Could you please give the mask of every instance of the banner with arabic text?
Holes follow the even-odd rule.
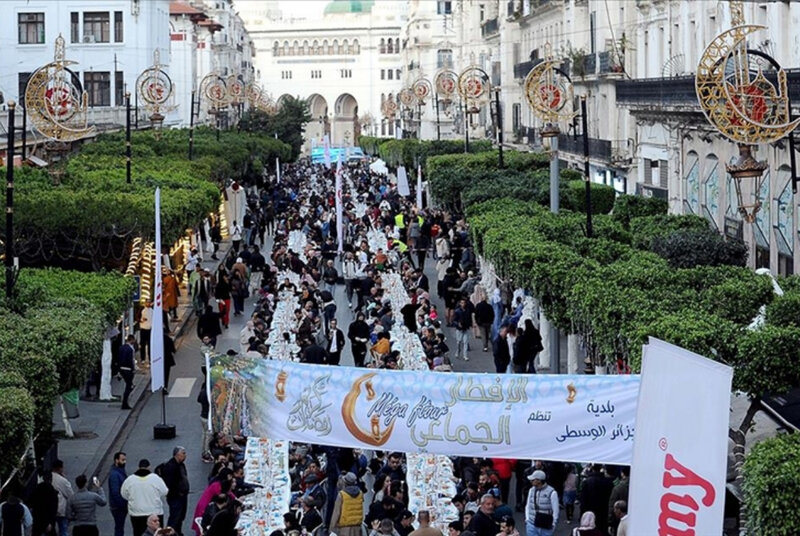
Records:
[[[480,457],[484,456],[624,464],[631,463],[639,376],[544,375],[449,373],[365,369],[224,357],[215,360],[212,371],[215,429],[307,443],[398,451]]]

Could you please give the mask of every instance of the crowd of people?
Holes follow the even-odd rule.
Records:
[[[401,195],[388,179],[361,166],[346,169],[341,252],[337,244],[333,170],[302,163],[284,167],[280,182],[248,190],[248,209],[241,228],[233,229],[233,247],[213,273],[202,267],[195,249],[187,260],[188,288],[203,352],[226,352],[256,359],[276,358],[274,346],[285,343],[291,358],[318,365],[338,366],[348,342],[355,367],[395,369],[403,364],[391,332],[399,324],[420,341],[422,367],[434,372],[452,372],[454,360],[468,361],[470,348],[480,348],[497,373],[536,373],[535,360],[543,341],[532,319],[523,317],[525,300],[508,282],[496,281],[488,286],[472,247],[468,225],[462,217],[446,210],[423,209]],[[551,536],[562,517],[576,536],[627,535],[628,468],[588,466],[554,462],[489,458],[453,458],[458,493],[451,498],[459,517],[448,524],[448,536]],[[284,515],[285,528],[273,536],[293,536],[328,531],[342,536],[420,536],[439,536],[428,511],[410,512],[404,454],[293,443],[290,454],[291,510]],[[109,479],[109,495],[83,475],[76,480],[76,493],[57,467],[41,479],[44,491],[29,511],[21,502],[20,528],[33,527],[32,535],[66,535],[71,522],[74,535],[97,534],[95,508],[108,503],[115,521],[115,536],[123,536],[128,520],[135,536],[185,534],[189,489],[185,464],[186,448],[176,446],[171,459],[151,470],[149,459],[139,460],[136,471],[127,475],[125,453],[117,452]],[[196,536],[235,535],[242,498],[254,488],[243,479],[244,438],[207,432],[210,405],[204,388],[198,395],[204,432],[199,454],[211,467],[207,484],[189,520]],[[237,348],[219,348],[219,338],[230,325],[231,316],[248,315]],[[276,338],[275,315],[280,295],[296,298],[292,320]],[[20,510],[12,499],[2,504],[2,536],[17,536],[11,529]],[[391,299],[386,282],[400,278],[404,300]],[[221,237],[217,223],[212,228],[215,258]],[[438,279],[431,285],[425,267],[433,266]],[[348,311],[338,310],[336,295],[345,297]]]

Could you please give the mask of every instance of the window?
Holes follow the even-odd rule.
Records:
[[[394,53],[394,48],[393,39],[390,38],[389,40],[388,38],[387,53],[391,54]]]
[[[44,13],[18,13],[18,44],[42,44],[45,42],[44,23]]]
[[[124,35],[123,28],[123,11],[114,11],[114,41],[118,43],[123,42]]]
[[[400,80],[401,78],[401,70],[399,69],[396,70],[396,74],[395,76],[397,80]]]
[[[388,80],[392,80],[394,79],[393,74],[394,76],[394,70],[390,69],[388,69]]]
[[[320,70],[312,70],[311,73],[311,78],[314,79],[321,79],[322,77],[322,71]]]
[[[292,71],[281,71],[281,78],[287,80],[292,79]]]
[[[29,79],[32,73],[28,72],[19,72],[18,75],[18,86],[19,104],[24,105],[24,100],[25,92],[27,85]]]
[[[380,79],[383,80],[387,79],[386,78],[386,71],[383,69],[381,69],[380,75]]]
[[[110,21],[108,12],[84,12],[83,17],[83,43],[108,43],[110,39]]]
[[[452,60],[453,54],[451,49],[441,49],[437,51],[437,68],[445,68],[452,67]]]
[[[123,71],[115,71],[115,102],[116,106],[125,106],[125,92],[124,75]]]
[[[479,7],[479,18],[481,23],[484,22],[485,18],[485,6],[484,4],[480,4]]]
[[[340,73],[341,78],[352,78],[352,70],[348,69],[342,69],[341,68]]]
[[[439,0],[441,1],[437,1],[437,14],[442,15],[448,15],[452,13],[452,1],[443,1]]]
[[[382,54],[386,53],[386,46],[385,39],[382,38],[380,41],[379,50],[380,53]]]
[[[111,93],[110,80],[110,72],[93,72],[84,72],[84,88],[88,95],[88,105],[92,107],[99,106],[111,106],[110,97]]]
[[[74,43],[80,42],[79,25],[79,14],[76,12],[71,12],[71,23],[70,28],[71,42]]]

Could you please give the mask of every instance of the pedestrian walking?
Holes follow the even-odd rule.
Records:
[[[17,484],[12,484],[8,489],[7,494],[7,498],[5,502],[0,503],[0,535],[5,536],[27,536],[33,525],[33,519],[30,511],[26,505],[22,503],[16,490]],[[63,534],[66,535],[66,528]]]
[[[134,359],[135,352],[134,348],[135,338],[131,333],[126,338],[125,343],[120,347],[118,359],[119,373],[125,384],[122,400],[121,410],[130,410],[129,397],[133,387],[133,383],[135,367],[135,363]],[[54,485],[56,484],[56,480],[54,476]]]
[[[177,320],[178,297],[180,296],[180,292],[178,280],[173,271],[163,267],[162,272],[163,308],[164,311],[168,312],[173,320]]]
[[[198,318],[197,325],[197,334],[199,339],[206,343],[207,338],[211,347],[216,347],[217,337],[222,333],[222,329],[220,325],[220,317],[219,313],[214,312],[212,306],[207,305],[203,314]]]
[[[213,250],[211,258],[214,260],[218,260],[217,253],[219,249],[219,246],[222,240],[221,231],[220,225],[218,219],[213,224],[210,230],[210,238],[213,245]]]
[[[356,316],[356,320],[352,322],[348,328],[348,338],[351,342],[351,348],[354,360],[355,367],[363,367],[365,363],[365,359],[367,352],[367,345],[370,339],[370,326],[365,322],[366,317],[363,312],[358,312]]]
[[[68,521],[66,512],[67,504],[73,493],[72,487],[68,479],[64,475],[64,464],[60,459],[56,459],[52,465],[52,482],[53,486],[59,495],[58,500],[58,507],[56,519],[59,536],[63,535],[67,535],[68,525]],[[133,359],[133,354],[131,350],[131,362]]]
[[[335,318],[330,320],[327,336],[327,340],[328,364],[333,365],[339,365],[342,351],[344,347],[345,337],[341,329],[338,328],[338,322]]]
[[[73,529],[72,536],[99,536],[96,513],[97,506],[105,506],[107,502],[105,493],[97,477],[93,477],[90,483],[84,473],[75,478],[77,490],[68,502],[67,511],[68,517],[72,523]]]
[[[124,536],[125,521],[128,514],[128,509],[127,500],[121,496],[121,488],[128,475],[125,468],[126,462],[126,452],[118,452],[114,454],[113,465],[109,474],[108,482],[109,488],[109,505],[112,516],[114,520],[114,536]]]
[[[459,301],[455,309],[453,316],[453,324],[456,328],[457,348],[457,355],[465,361],[469,361],[468,353],[470,333],[472,325],[472,310],[471,305],[466,298],[462,296]]]
[[[139,461],[138,470],[126,478],[121,489],[121,496],[128,501],[128,509],[134,536],[141,536],[147,530],[148,517],[154,514],[158,516],[160,523],[163,519],[163,507],[162,500],[167,494],[169,490],[163,480],[157,475],[150,471],[150,462],[146,458]]]
[[[140,362],[143,366],[148,367],[150,359],[149,351],[150,347],[150,341],[152,324],[153,306],[152,301],[148,300],[145,304],[140,313],[139,328],[139,346]]]
[[[526,531],[526,536],[552,536],[557,525],[559,514],[559,500],[557,492],[551,486],[546,483],[546,473],[541,470],[536,470],[527,477],[532,486],[529,492],[525,511]]]
[[[173,450],[173,455],[168,461],[164,463],[161,471],[161,475],[168,489],[167,500],[169,508],[169,514],[167,526],[173,528],[179,536],[183,536],[183,524],[187,513],[188,503],[188,496],[190,489],[185,462],[187,453],[185,448],[177,445]]]
[[[58,510],[58,493],[52,485],[52,472],[46,471],[40,469],[38,482],[29,500],[30,508],[33,519],[33,525],[32,532],[33,536],[56,536],[56,518]]]

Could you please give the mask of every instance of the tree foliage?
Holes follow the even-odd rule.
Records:
[[[754,445],[744,464],[744,482],[743,486],[744,500],[748,515],[748,534],[763,536],[795,536],[800,528],[800,511],[796,507],[800,491],[800,481],[797,477],[800,472],[800,434],[777,435]]]
[[[303,133],[307,124],[312,118],[308,101],[297,97],[287,96],[281,99],[277,112],[271,115],[259,110],[252,110],[244,114],[240,122],[241,129],[246,131],[260,134],[264,136],[276,136],[291,146],[291,155],[281,161],[295,161],[301,153],[304,140]],[[266,161],[273,162],[274,158]]]

